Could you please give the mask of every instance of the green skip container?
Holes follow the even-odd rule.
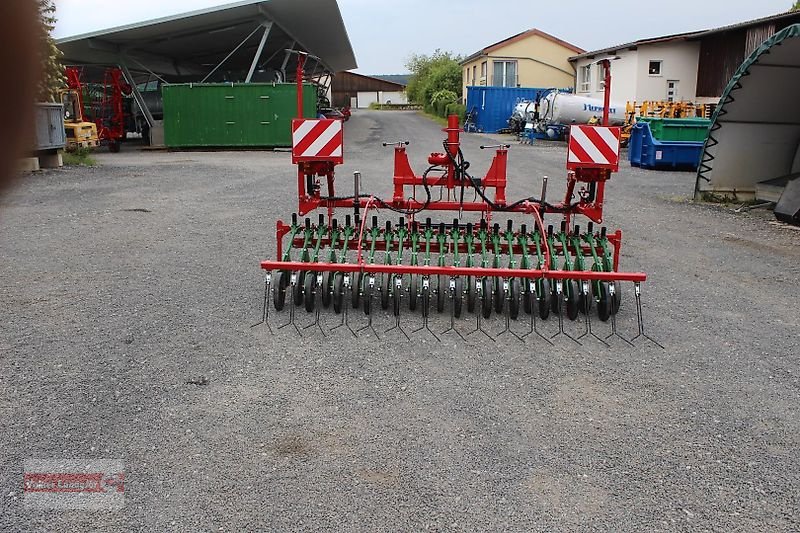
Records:
[[[163,86],[164,125],[165,145],[170,148],[239,148],[290,147],[292,142],[291,121],[296,118],[297,94],[296,84],[267,84],[261,83],[229,84],[185,84],[167,85]],[[315,86],[307,83],[304,87],[304,115],[307,119],[316,117],[317,90]]]
[[[655,139],[661,141],[686,141],[701,142],[705,141],[711,124],[710,120],[703,118],[664,118],[638,117],[636,122],[645,122],[649,123],[652,134]]]

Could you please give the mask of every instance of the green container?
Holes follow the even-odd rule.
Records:
[[[710,120],[702,118],[664,118],[638,117],[636,122],[648,122],[653,136],[656,140],[663,141],[688,141],[701,142],[705,141],[711,124]]]
[[[169,85],[163,86],[164,122],[165,145],[172,148],[213,147],[291,147],[291,121],[296,117],[297,93],[295,84],[252,84],[189,84]],[[317,90],[315,86],[306,83],[304,87],[304,114],[307,119],[316,117]]]

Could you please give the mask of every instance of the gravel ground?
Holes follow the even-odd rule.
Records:
[[[529,341],[523,344],[507,334],[493,343],[474,335],[465,342],[454,336],[384,334],[389,318],[376,317],[380,340],[370,333],[355,338],[341,330],[328,335],[250,327],[258,318],[264,281],[257,262],[275,254],[274,223],[294,210],[295,173],[286,153],[159,153],[126,148],[121,155],[100,154],[98,168],[72,168],[27,176],[0,201],[0,304],[5,309],[0,337],[0,530],[213,531],[298,530],[387,531],[795,531],[800,529],[799,464],[800,232],[773,224],[769,213],[735,214],[728,208],[690,203],[694,174],[623,169],[610,184],[606,205],[609,227],[626,231],[623,268],[649,272],[644,294],[648,331],[664,346],[587,343]],[[126,467],[126,504],[117,512],[42,511],[25,509],[21,491],[24,460],[32,458],[121,459]],[[412,165],[421,172],[427,153],[442,146],[437,126],[416,114],[358,111],[347,125],[346,163],[339,173],[340,186],[349,193],[351,171],[362,170],[365,190],[389,196],[392,155],[379,141],[409,138]],[[565,146],[559,143],[511,148],[509,198],[539,194],[542,174],[551,176],[551,196],[563,189]],[[487,138],[471,135],[464,143],[475,173],[482,174],[493,154],[476,149]],[[635,315],[629,290],[619,324],[632,337]],[[431,320],[437,334],[449,325],[447,316]],[[419,316],[408,317],[408,330],[418,326]],[[465,319],[458,323],[466,333],[475,324]]]

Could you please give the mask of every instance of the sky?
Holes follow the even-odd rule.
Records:
[[[794,0],[672,0],[667,2],[648,0],[563,0],[542,2],[534,0],[338,0],[359,67],[357,72],[368,74],[393,74],[406,72],[405,64],[410,55],[416,53],[429,54],[438,49],[469,55],[495,42],[531,28],[539,29],[587,50],[599,49],[644,38],[717,27],[787,11]],[[133,2],[112,2],[108,0],[56,0],[58,21],[55,36],[64,37],[230,3],[226,0],[137,0]]]

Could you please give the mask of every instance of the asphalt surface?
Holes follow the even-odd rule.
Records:
[[[530,337],[524,344],[506,333],[493,342],[478,333],[463,340],[446,330],[450,316],[434,316],[430,325],[442,342],[423,330],[406,339],[381,312],[373,319],[377,333],[281,329],[289,313],[271,317],[271,327],[250,328],[259,318],[264,284],[258,261],[275,255],[274,226],[296,209],[296,175],[288,154],[267,152],[191,153],[142,152],[127,146],[120,155],[100,154],[98,168],[72,168],[29,175],[0,200],[0,531],[301,531],[797,531],[800,527],[800,415],[798,411],[800,335],[800,232],[773,224],[769,212],[735,213],[728,207],[691,203],[694,174],[642,171],[624,166],[607,188],[607,226],[624,230],[623,269],[649,273],[643,289],[647,332],[666,348],[644,341],[632,348],[614,338],[610,348],[586,337],[580,346],[562,335],[550,344]],[[24,508],[22,489],[23,461],[36,458],[118,459],[125,463],[125,507],[115,512],[47,511]],[[409,139],[412,165],[421,173],[428,152],[440,150],[442,135],[435,124],[413,113],[358,111],[346,126],[346,163],[337,173],[340,190],[350,193],[352,170],[363,172],[363,190],[389,197],[393,153],[379,141]],[[549,175],[551,199],[563,191],[565,146],[559,143],[511,148],[509,198],[539,195],[542,175]],[[492,154],[477,147],[492,140],[476,135],[466,137],[463,148],[475,174],[484,173]],[[637,333],[631,288],[627,286],[618,325],[627,338]],[[402,317],[406,332],[421,326],[419,314]],[[466,317],[456,323],[465,336],[476,324]],[[497,336],[505,324],[494,319],[483,326]],[[340,320],[329,311],[322,318],[327,330]],[[365,325],[363,313],[348,317],[354,328]],[[555,321],[540,325],[551,335],[558,331]],[[297,320],[302,327],[314,321],[302,311]],[[567,324],[569,334],[580,335],[580,324]]]

